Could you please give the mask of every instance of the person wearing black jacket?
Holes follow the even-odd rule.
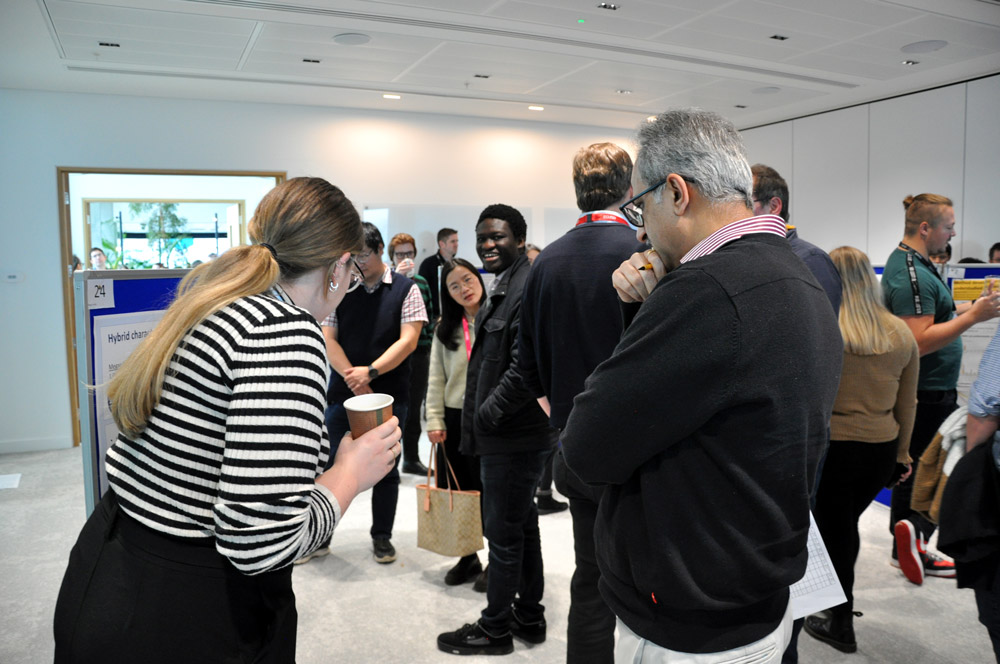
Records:
[[[624,149],[612,143],[598,143],[580,149],[573,159],[573,181],[580,215],[565,234],[549,245],[534,262],[524,292],[518,344],[520,364],[526,385],[548,411],[553,428],[564,429],[576,396],[584,390],[585,381],[594,368],[610,356],[620,339],[623,329],[618,297],[610,283],[610,277],[624,259],[645,247],[637,242],[634,231],[617,208],[631,196],[632,159]],[[606,664],[613,661],[615,617],[598,592],[599,573],[594,546],[594,526],[601,490],[587,486],[567,470],[561,452],[556,452],[553,473],[557,489],[569,499],[573,525],[575,568],[572,578],[567,635],[567,661],[576,664]],[[567,331],[581,331],[567,342]]]
[[[752,176],[738,132],[729,121],[713,113],[695,109],[666,112],[641,127],[633,187],[638,193],[620,209],[654,247],[625,261],[611,278],[624,301],[643,301],[611,357],[597,367],[576,399],[563,434],[565,461],[584,483],[604,487],[595,527],[601,593],[618,618],[617,661],[668,661],[684,652],[684,662],[718,662],[727,657],[764,664],[779,662],[791,635],[790,587],[806,572],[810,494],[839,382],[843,348],[835,315],[820,284],[787,244],[784,221],[775,215],[751,216]]]
[[[546,415],[525,386],[519,370],[517,345],[522,293],[530,268],[524,252],[527,225],[522,215],[509,205],[495,204],[484,209],[476,225],[476,248],[486,270],[497,276],[476,319],[476,335],[469,362],[464,406],[461,452],[479,457],[483,490],[483,527],[490,544],[486,607],[476,622],[438,636],[438,649],[455,655],[507,654],[513,651],[513,635],[531,643],[542,643],[546,637],[546,624],[541,603],[544,583],[537,509],[534,500],[535,490],[555,440]]]

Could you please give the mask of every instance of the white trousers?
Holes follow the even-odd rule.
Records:
[[[790,604],[781,622],[772,633],[753,643],[723,652],[709,653],[687,653],[670,650],[644,639],[633,632],[618,618],[617,623],[619,636],[615,649],[615,664],[779,664],[791,637],[793,619]]]

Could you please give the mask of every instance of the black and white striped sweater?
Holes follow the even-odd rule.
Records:
[[[313,550],[330,537],[341,511],[330,490],[314,482],[329,458],[330,448],[324,423],[329,366],[322,334],[316,320],[303,309],[267,296],[247,296],[227,306],[187,333],[171,361],[160,397],[142,434],[135,441],[120,435],[107,453],[107,475],[124,511],[156,531],[180,537],[215,538],[217,550],[244,573],[255,574],[281,568]]]

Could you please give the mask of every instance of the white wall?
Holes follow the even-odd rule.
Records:
[[[744,131],[750,161],[771,164],[788,180],[790,189],[790,221],[798,227],[802,237],[829,251],[846,243],[867,251],[873,263],[882,264],[903,234],[903,197],[928,191],[948,196],[955,202],[957,237],[952,241],[954,261],[966,255],[986,259],[986,248],[1000,240],[1000,218],[996,203],[997,180],[1000,175],[1000,134],[996,109],[1000,107],[1000,76],[993,77]]]
[[[598,128],[308,107],[0,90],[0,200],[4,200],[0,217],[4,249],[0,257],[0,273],[17,272],[25,278],[16,284],[0,283],[0,452],[27,451],[71,445],[70,413],[64,332],[56,189],[56,166],[128,168],[287,171],[289,176],[310,175],[323,176],[344,189],[356,206],[419,205],[484,207],[502,201],[521,209],[529,219],[529,241],[545,244],[560,223],[568,230],[576,218],[547,219],[547,211],[576,208],[570,175],[572,156],[580,147],[598,141],[627,142],[630,133]],[[474,257],[471,238],[465,237],[460,254]]]

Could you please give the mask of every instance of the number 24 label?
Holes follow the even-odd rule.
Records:
[[[91,309],[95,309],[114,308],[114,280],[110,279],[99,279],[86,282],[87,305]]]

